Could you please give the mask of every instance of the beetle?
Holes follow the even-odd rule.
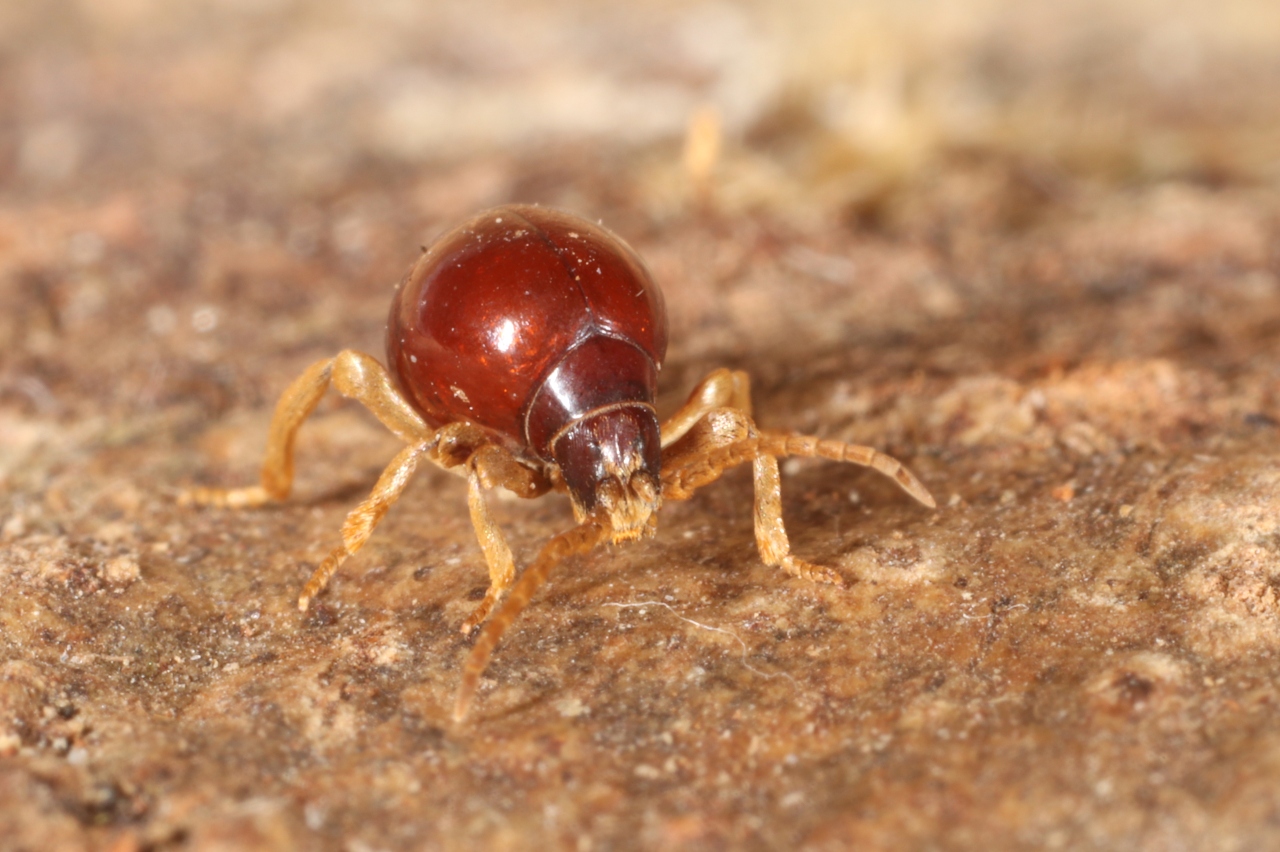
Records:
[[[312,365],[283,393],[273,414],[259,486],[227,489],[195,488],[182,492],[182,502],[243,508],[286,499],[292,487],[295,433],[330,387],[361,403],[406,444],[386,468],[367,499],[348,514],[341,540],[315,570],[297,601],[304,612],[345,560],[359,550],[424,459],[466,477],[469,511],[491,577],[486,595],[460,627],[466,636],[485,623],[464,666],[453,717],[463,719],[498,640],[558,563],[606,541],[619,543],[653,535],[662,502],[685,500],[733,466],[750,462],[754,470],[754,534],[762,561],[800,578],[843,586],[841,575],[793,556],[781,516],[779,456],[821,457],[875,468],[928,508],[936,506],[928,491],[902,464],[870,447],[757,428],[752,416],[748,375],[720,368],[709,374],[670,418],[660,424],[654,405],[657,375],[667,346],[667,320],[662,294],[640,258],[622,239],[600,226],[568,213],[538,206],[510,205],[483,212],[448,233],[422,254],[395,291],[387,326],[388,370],[369,355],[350,349]],[[577,524],[549,540],[517,581],[513,553],[487,507],[483,491],[498,485],[528,499],[553,491],[568,493]]]

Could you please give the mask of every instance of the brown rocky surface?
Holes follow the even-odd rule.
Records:
[[[0,850],[968,848],[1261,849],[1280,845],[1280,16],[1269,0],[1035,4],[552,4],[13,0],[0,11]],[[330,398],[301,432],[297,494],[288,504],[244,512],[177,507],[183,485],[252,482],[275,396],[307,363],[350,346],[378,354],[390,290],[423,243],[469,212],[510,200],[555,204],[603,219],[645,256],[666,293],[673,337],[659,407],[668,412],[711,367],[749,369],[762,424],[872,444],[906,461],[940,501],[929,513],[873,474],[820,461],[784,463],[784,506],[796,552],[844,573],[845,591],[792,580],[759,564],[751,528],[749,475],[741,471],[663,513],[658,537],[567,563],[506,636],[462,725],[448,716],[469,642],[456,629],[487,584],[458,478],[426,470],[304,618],[293,605],[302,584],[397,445],[363,410]],[[567,500],[493,501],[520,560],[571,521]],[[702,105],[715,107],[725,130],[719,157],[681,160],[684,129]]]

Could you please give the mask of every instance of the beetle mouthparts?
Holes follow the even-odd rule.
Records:
[[[612,406],[583,418],[564,431],[554,446],[554,455],[572,500],[579,523],[591,516],[607,527],[614,542],[628,541],[652,533],[656,512],[662,500],[659,483],[660,461],[660,437],[656,416],[648,405]]]
[[[656,480],[645,471],[635,471],[626,478],[612,476],[601,483],[596,493],[597,503],[595,514],[607,523],[611,540],[615,544],[653,535],[656,530],[657,511],[661,504],[661,492]]]

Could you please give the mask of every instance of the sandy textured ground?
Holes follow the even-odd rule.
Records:
[[[190,2],[22,0],[0,10],[0,850],[497,849],[1257,849],[1280,846],[1280,23],[1274,3],[913,4],[649,5]],[[426,471],[305,618],[295,595],[397,445],[365,412],[332,398],[301,433],[298,491],[289,504],[243,512],[176,507],[180,487],[253,482],[274,397],[307,363],[351,346],[377,354],[391,287],[424,244],[461,216],[508,199],[556,204],[605,221],[643,254],[666,292],[673,336],[659,407],[666,412],[713,366],[749,369],[762,424],[872,444],[905,460],[939,499],[930,513],[872,474],[823,462],[784,464],[785,511],[797,552],[843,572],[850,589],[813,586],[763,567],[755,554],[745,471],[664,512],[658,538],[566,564],[505,639],[464,725],[448,718],[468,642],[456,630],[487,583],[459,479]],[[572,520],[566,500],[493,502],[520,560]],[[720,156],[690,166],[681,142],[692,115],[709,105],[725,128]]]

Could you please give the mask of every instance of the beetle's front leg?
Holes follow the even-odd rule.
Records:
[[[793,555],[782,518],[780,474],[776,457],[762,450],[756,425],[747,414],[736,408],[724,407],[706,411],[700,421],[688,430],[684,441],[677,445],[669,461],[664,459],[663,482],[664,498],[677,500],[690,498],[695,490],[716,480],[727,470],[739,464],[750,462],[753,469],[754,487],[753,522],[758,551],[763,562],[800,578],[842,586],[845,581],[834,571],[814,565]]]
[[[482,601],[459,628],[467,636],[486,618],[495,605],[510,588],[515,578],[514,559],[504,535],[488,508],[482,489],[501,486],[524,498],[537,497],[551,488],[550,482],[540,473],[519,462],[512,453],[500,445],[489,443],[477,448],[467,461],[468,505],[478,541],[486,560],[490,577],[490,585]]]
[[[552,538],[545,544],[498,611],[482,630],[465,663],[453,713],[455,721],[463,720],[479,683],[479,679],[504,632],[528,604],[537,590],[542,586],[553,569],[570,556],[588,552],[606,537],[607,531],[597,523],[590,520]]]
[[[871,467],[891,478],[920,503],[933,508],[934,501],[922,484],[898,461],[872,448],[792,434],[758,430],[751,418],[737,408],[709,409],[671,449],[663,464],[663,497],[670,500],[688,499],[699,488],[716,480],[729,468],[748,462],[752,462],[754,483],[754,528],[759,552],[765,564],[780,567],[789,574],[814,581],[843,585],[845,581],[835,572],[793,556],[782,517],[780,476],[777,458],[784,456],[819,457]]]
[[[749,377],[745,372],[719,368],[707,375],[691,393],[687,400],[661,427],[661,445],[664,449],[679,440],[698,424],[711,411],[718,408],[731,408],[740,411],[749,418],[752,414]]]

